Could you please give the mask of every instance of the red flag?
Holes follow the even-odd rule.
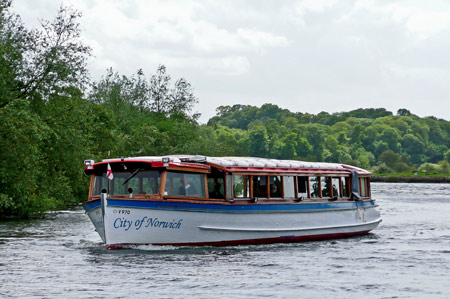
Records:
[[[109,180],[113,180],[114,176],[113,177],[113,173],[112,171],[109,163],[108,163],[106,176]]]

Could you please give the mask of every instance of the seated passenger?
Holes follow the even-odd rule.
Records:
[[[196,187],[194,185],[191,180],[188,180],[187,184],[184,186],[185,192],[184,194],[187,196],[199,196],[199,192],[198,192]]]
[[[281,192],[279,192],[277,187],[276,184],[271,184],[270,189],[270,197],[281,197]]]
[[[224,196],[221,192],[220,190],[221,188],[221,184],[217,182],[214,185],[214,189],[213,191],[209,193],[209,197],[212,198],[224,198]]]

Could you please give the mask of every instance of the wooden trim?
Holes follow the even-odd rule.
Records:
[[[95,179],[95,175],[93,174],[91,174],[90,181],[90,185],[89,190],[88,199],[92,197],[94,183]]]
[[[313,198],[311,197],[310,188],[310,183],[309,176],[306,176],[307,179],[306,180],[307,196],[307,198]]]
[[[249,176],[243,176],[244,191],[243,198],[250,198],[249,181]]]
[[[154,194],[152,195],[137,195],[131,199],[126,195],[117,195],[111,196],[111,199],[125,200],[136,201],[149,201],[147,200],[158,201],[165,200],[173,202],[205,203],[210,203],[227,205],[234,204],[225,199],[213,199],[198,197],[171,196],[164,196],[162,197],[158,194]],[[325,203],[328,202],[328,199],[315,198],[313,199],[306,199],[301,202],[297,202],[293,199],[286,200],[278,198],[269,200],[265,199],[255,204],[250,198],[243,199],[239,198],[234,200],[243,205],[263,205],[277,203],[283,203],[295,205],[314,202],[321,202]],[[101,196],[93,196],[89,201],[95,200],[99,200]],[[339,199],[338,202],[347,202],[349,199]],[[372,199],[362,199],[361,202],[370,202]]]
[[[231,189],[231,194],[230,198],[234,198],[235,197],[234,190],[234,174],[231,174],[231,186],[230,191]]]
[[[253,176],[251,175],[249,176],[250,182],[249,181],[250,185],[250,198],[252,199],[254,198],[253,185]]]
[[[322,198],[322,191],[321,180],[321,176],[317,176],[318,180],[319,197],[320,198]]]
[[[362,188],[361,187],[361,180],[362,182],[361,177],[358,178],[359,190],[359,194],[362,198],[363,197],[361,193]]]
[[[170,199],[168,198],[177,199],[182,199],[183,201],[188,200],[219,200],[217,199],[212,199],[205,197],[199,197],[187,196],[169,195],[163,195],[165,196],[161,196],[165,199]],[[220,199],[223,200],[225,199]]]
[[[333,180],[332,182],[333,177],[328,177],[328,185],[330,189],[329,191],[330,197],[331,199],[333,196]]]
[[[207,169],[190,168],[186,167],[166,167],[167,170],[174,171],[186,172],[199,173],[210,173],[211,171]]]
[[[208,186],[207,177],[208,176],[204,175],[204,189],[206,198],[209,198]],[[214,180],[216,181],[216,177]]]
[[[297,199],[298,199],[298,180],[297,178],[299,177],[295,176],[294,177],[294,198]]]
[[[168,172],[164,171],[161,173],[160,190],[159,195],[162,196],[164,195],[166,179],[167,177],[167,173]]]

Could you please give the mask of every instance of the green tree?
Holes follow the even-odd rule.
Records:
[[[260,157],[267,157],[267,156],[269,149],[269,140],[268,135],[266,129],[263,125],[255,125],[250,128],[249,129],[249,152],[251,156]]]
[[[409,159],[412,163],[419,164],[422,158],[422,155],[424,150],[424,146],[420,139],[415,136],[412,134],[405,134],[401,140],[402,147],[406,154],[408,155]]]
[[[3,1],[1,34],[3,51],[7,50],[1,65],[6,65],[6,69],[15,69],[5,73],[16,76],[7,80],[11,85],[5,89],[8,97],[2,98],[0,108],[20,98],[24,98],[35,101],[40,99],[47,100],[51,94],[62,93],[68,87],[76,87],[83,91],[89,80],[88,72],[86,66],[91,49],[82,42],[80,36],[80,30],[78,20],[81,16],[80,12],[64,7],[60,8],[56,17],[52,22],[43,19],[40,30],[29,30],[25,29],[19,17],[5,12],[5,6],[9,6],[8,1]]]

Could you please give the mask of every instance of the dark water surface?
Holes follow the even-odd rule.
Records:
[[[77,298],[109,298],[124,297],[147,298],[322,298],[450,298],[450,184],[407,184],[373,183],[373,194],[381,208],[383,221],[380,227],[367,236],[331,241],[255,246],[187,248],[144,246],[133,250],[110,251],[105,249],[84,212],[80,211],[50,214],[42,220],[0,223],[0,297]]]

